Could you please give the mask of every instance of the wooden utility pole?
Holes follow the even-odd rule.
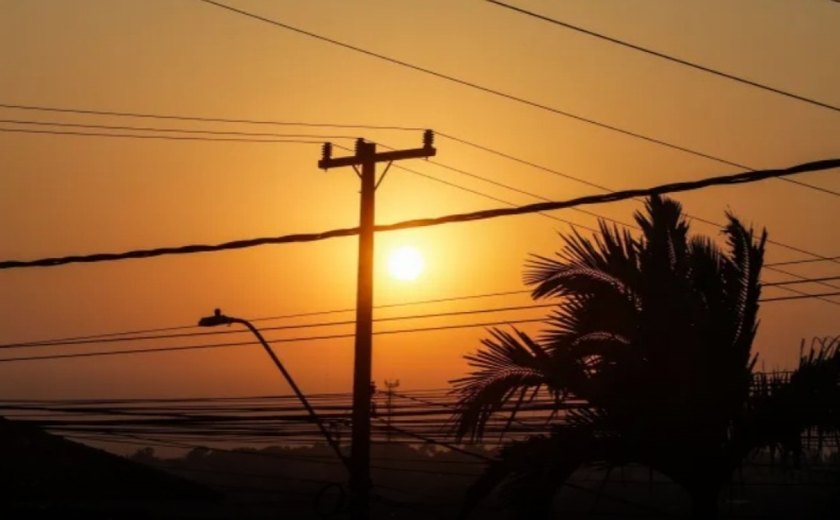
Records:
[[[433,144],[433,134],[431,130],[426,130],[423,137],[423,147],[414,149],[377,152],[375,143],[367,142],[360,138],[356,142],[355,156],[332,158],[332,144],[324,143],[322,158],[317,166],[325,170],[338,167],[352,166],[361,180],[361,193],[357,293],[352,425],[350,498],[351,518],[355,520],[367,519],[369,515],[370,465],[370,426],[372,335],[373,272],[375,208],[375,191],[387,173],[393,161],[414,158],[427,158],[437,154]],[[376,164],[387,161],[388,165],[380,178],[376,180]]]

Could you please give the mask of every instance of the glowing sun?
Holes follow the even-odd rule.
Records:
[[[422,272],[424,267],[423,257],[416,248],[409,246],[403,246],[392,251],[389,256],[388,261],[388,271],[392,277],[401,280],[408,281],[416,279]]]

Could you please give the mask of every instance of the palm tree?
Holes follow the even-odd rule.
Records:
[[[559,406],[571,396],[586,401],[587,408],[569,411],[548,436],[537,436],[507,445],[470,490],[464,512],[501,483],[512,505],[529,518],[547,516],[554,491],[582,464],[599,463],[610,467],[639,462],[668,476],[688,492],[695,517],[714,517],[720,491],[744,457],[757,447],[775,443],[785,429],[776,427],[779,410],[790,410],[794,398],[780,391],[758,403],[749,399],[756,356],[750,351],[756,331],[761,271],[766,232],[757,237],[729,213],[725,250],[706,237],[691,237],[679,203],[653,195],[646,203],[646,212],[634,215],[642,233],[639,238],[600,222],[600,235],[591,240],[576,233],[563,237],[564,246],[555,259],[536,255],[527,264],[525,282],[533,287],[533,298],[560,298],[549,318],[549,329],[536,339],[522,332],[493,329],[477,353],[465,356],[474,371],[453,382],[460,401],[456,416],[459,438],[481,439],[488,420],[506,404],[517,406],[540,390],[551,392]],[[836,348],[817,357],[840,360]],[[788,448],[792,433],[786,430]]]

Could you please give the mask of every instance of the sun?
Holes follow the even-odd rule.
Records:
[[[388,261],[388,270],[391,276],[399,280],[408,281],[414,280],[422,273],[424,266],[423,257],[417,249],[411,246],[402,246],[392,251],[389,256]]]

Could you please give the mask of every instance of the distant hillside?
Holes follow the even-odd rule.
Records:
[[[281,518],[316,519],[337,509],[346,512],[347,471],[327,446],[318,444],[313,446],[275,446],[233,449],[196,448],[180,457],[161,458],[149,447],[138,450],[132,459],[203,483],[224,493],[230,503],[239,505],[237,519],[262,520]],[[486,467],[483,461],[463,454],[424,444],[385,443],[372,445],[371,470],[374,486],[372,494],[372,519],[424,520],[431,518],[456,518],[469,486]],[[756,454],[738,474],[722,500],[723,518],[805,518],[836,518],[840,507],[838,460],[837,455],[815,460],[803,460],[801,469],[787,468],[765,454]],[[646,518],[657,515],[685,518],[689,510],[688,498],[682,490],[664,476],[640,466],[632,465],[607,473],[601,467],[586,467],[576,472],[568,485],[556,496],[554,512],[566,518]],[[503,501],[495,496],[484,502],[471,518],[486,520],[510,519],[511,512],[503,507]],[[472,445],[471,450],[484,456],[493,455],[492,451]]]

